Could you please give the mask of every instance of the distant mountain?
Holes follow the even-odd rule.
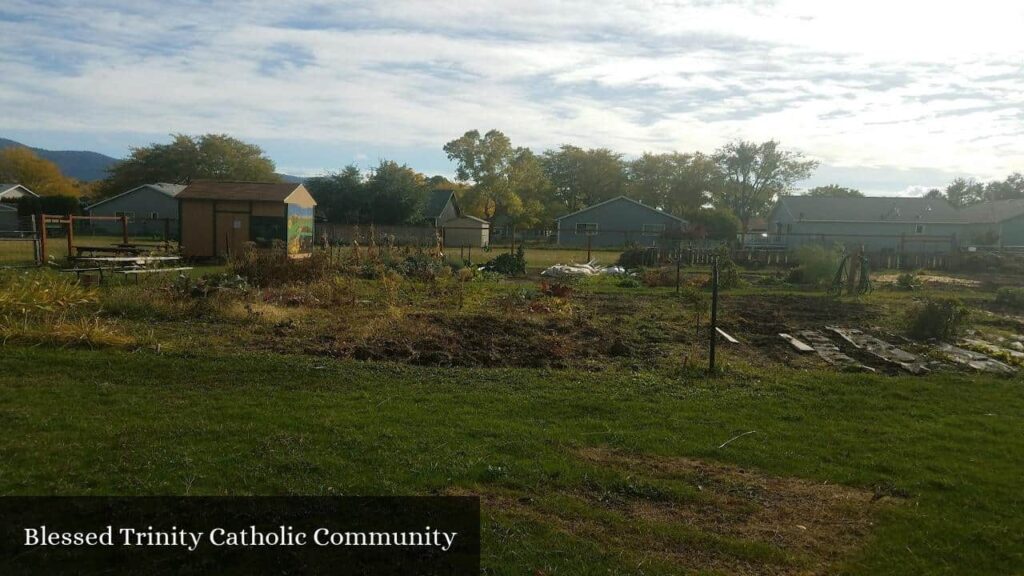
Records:
[[[23,146],[29,148],[39,156],[56,164],[64,175],[82,181],[93,181],[105,178],[107,169],[117,163],[117,159],[98,153],[90,151],[55,151],[31,147],[9,139],[0,138],[0,149],[16,146]]]
[[[303,183],[306,178],[280,173],[276,173],[282,180],[283,182],[292,183]]]
[[[28,146],[9,139],[0,138],[0,149],[17,146],[26,147],[30,149],[40,157],[55,163],[65,176],[85,182],[104,179],[107,175],[107,170],[120,160],[99,153],[88,151],[54,151]],[[302,183],[305,178],[278,173],[283,181],[293,183]]]

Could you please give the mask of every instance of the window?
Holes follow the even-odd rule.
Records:
[[[151,212],[149,216],[149,219],[152,220],[158,220],[159,218],[159,213],[157,212]]]
[[[647,236],[658,236],[665,232],[665,224],[642,224],[642,235]]]
[[[916,225],[915,226],[915,234],[923,234],[925,231],[925,226],[922,224],[918,224]]]
[[[598,223],[577,223],[575,226],[575,234],[592,235],[596,235],[598,231]]]
[[[115,211],[114,216],[119,218],[123,216],[126,217],[128,222],[134,221],[134,217],[135,215],[134,211]]]

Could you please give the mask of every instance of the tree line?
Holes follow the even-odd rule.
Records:
[[[797,152],[784,149],[777,141],[756,142],[735,140],[709,153],[697,152],[646,153],[632,159],[607,148],[587,149],[568,144],[536,153],[527,147],[517,146],[500,130],[470,131],[444,144],[443,150],[455,166],[455,180],[423,174],[407,166],[387,159],[365,172],[354,165],[304,181],[328,221],[353,224],[419,224],[423,208],[432,190],[454,190],[463,210],[493,223],[528,228],[549,226],[557,217],[617,196],[624,195],[688,220],[714,237],[729,238],[755,218],[766,215],[779,195],[792,193],[795,183],[810,177],[818,163]],[[63,177],[53,163],[39,158],[26,148],[0,150],[0,181],[19,182],[46,196],[87,196],[94,201],[147,183],[166,182],[185,184],[196,179],[280,182],[274,163],[260,147],[223,134],[188,135],[174,134],[169,143],[131,148],[128,157],[114,166],[103,181],[82,184]],[[1016,173],[1001,181],[985,182],[958,177],[944,189],[929,190],[928,197],[944,198],[959,207],[988,200],[1024,198],[1024,175]],[[812,188],[804,193],[815,196],[840,197],[863,196],[858,190],[833,184]]]

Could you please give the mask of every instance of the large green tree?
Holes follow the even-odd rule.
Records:
[[[456,176],[459,181],[472,183],[464,202],[489,221],[497,215],[514,209],[517,202],[509,182],[511,164],[516,153],[509,138],[500,131],[492,129],[482,136],[477,130],[467,131],[464,135],[445,144],[443,148],[449,159],[456,162]]]
[[[687,154],[675,152],[663,154],[646,153],[628,164],[629,190],[632,197],[676,215],[681,216],[688,212],[696,211],[709,200],[711,192],[721,184],[721,173],[713,159],[701,153]]]
[[[945,195],[948,201],[956,207],[962,207],[981,202],[985,199],[985,185],[973,178],[961,178],[954,179],[946,188]]]
[[[420,222],[429,187],[426,177],[405,165],[400,165],[394,161],[382,160],[377,167],[373,169],[364,184],[369,213],[369,221],[378,224],[416,224]]]
[[[817,161],[805,159],[801,153],[783,150],[775,140],[759,143],[740,140],[728,143],[716,151],[714,158],[723,176],[723,184],[712,193],[712,200],[716,207],[727,208],[740,219],[745,232],[751,218],[765,214],[777,196],[790,190],[794,183],[809,177],[817,166]]]
[[[350,224],[369,223],[371,216],[371,208],[362,173],[356,165],[349,165],[339,172],[307,179],[304,184],[313,196],[317,203],[319,211],[323,213],[329,222]]]
[[[572,145],[563,145],[559,149],[545,151],[541,160],[544,170],[553,187],[553,193],[564,208],[570,212],[626,193],[627,189],[626,167],[621,155],[605,148],[591,149],[586,150]]]
[[[839,198],[846,197],[862,197],[865,195],[858,190],[848,187],[844,187],[834,184],[810,188],[805,194],[806,196]]]
[[[1003,181],[993,181],[985,185],[985,199],[993,201],[1001,200],[1018,199],[1024,198],[1024,174],[1018,172],[1012,174]]]
[[[170,144],[153,144],[143,147],[132,148],[129,157],[115,165],[98,188],[99,195],[107,196],[122,192],[140,185],[155,182],[167,182],[185,184],[195,179],[229,180],[263,182],[275,182],[280,180],[272,160],[267,157],[259,146],[247,143],[224,134],[207,134],[200,136],[175,134]]]

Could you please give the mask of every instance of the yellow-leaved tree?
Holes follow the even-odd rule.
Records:
[[[10,147],[0,151],[0,182],[21,184],[36,193],[43,196],[79,196],[80,192],[74,180],[65,177],[55,163],[39,157],[30,149],[23,147]]]

